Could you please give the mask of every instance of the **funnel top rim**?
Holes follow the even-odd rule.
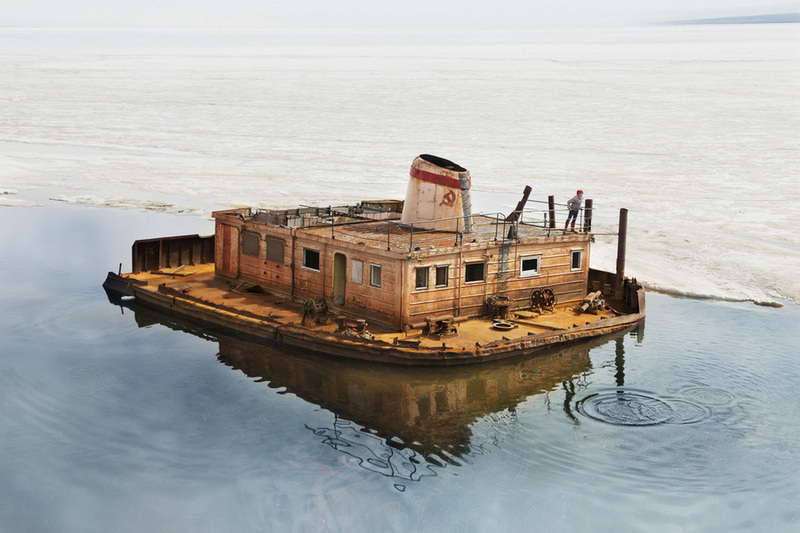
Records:
[[[428,154],[422,154],[417,157],[427,162],[437,166],[443,169],[458,172],[467,172],[467,169],[449,160],[434,155]]]

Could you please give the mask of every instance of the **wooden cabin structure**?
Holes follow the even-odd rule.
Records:
[[[486,314],[488,305],[501,314],[507,308],[530,307],[534,290],[545,291],[561,305],[580,304],[589,289],[590,233],[563,233],[546,224],[526,222],[521,214],[525,202],[513,214],[472,215],[469,195],[470,181],[469,171],[450,161],[432,155],[421,155],[412,164],[406,201],[369,201],[350,206],[280,210],[234,209],[214,212],[216,276],[253,285],[294,300],[321,301],[336,314],[364,320],[396,330],[424,325],[428,318],[450,316],[457,320]]]

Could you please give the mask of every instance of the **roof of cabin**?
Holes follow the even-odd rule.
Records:
[[[471,216],[472,229],[470,233],[448,230],[424,229],[421,224],[404,224],[399,221],[402,202],[379,201],[368,205],[364,203],[354,206],[311,208],[307,207],[287,210],[272,210],[251,212],[248,208],[216,212],[215,217],[231,215],[249,222],[271,226],[292,227],[307,234],[399,253],[449,249],[464,245],[488,245],[508,241],[511,230],[516,231],[516,238],[522,241],[544,241],[550,238],[564,240],[585,240],[588,235],[581,233],[564,235],[561,230],[547,228],[540,222],[521,221],[517,223],[507,222],[502,214],[491,215],[479,214]],[[458,222],[463,228],[463,219]]]
[[[475,214],[472,218],[472,231],[468,233],[424,229],[400,223],[396,220],[360,222],[344,224],[308,227],[303,230],[314,235],[325,236],[352,243],[363,244],[370,247],[404,253],[420,250],[451,248],[472,243],[487,244],[504,241],[513,227],[516,227],[517,237],[521,240],[545,239],[551,236],[562,236],[562,232],[527,223],[513,225],[502,218]],[[579,234],[583,239],[587,236]],[[579,235],[569,235],[573,238]]]

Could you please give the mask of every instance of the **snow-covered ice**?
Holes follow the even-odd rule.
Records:
[[[554,31],[438,35],[367,32],[358,39],[345,32],[0,29],[0,206],[41,206],[53,201],[125,208],[162,210],[202,217],[224,206],[288,207],[300,204],[328,205],[378,198],[403,198],[410,163],[419,153],[435,153],[469,168],[479,208],[510,211],[527,183],[537,201],[552,194],[563,204],[579,187],[595,202],[595,227],[612,229],[620,207],[629,208],[628,273],[656,289],[687,295],[764,302],[787,299],[800,303],[800,149],[800,40],[796,24],[732,26],[671,26],[610,30]],[[593,266],[614,269],[614,237],[597,237],[613,245],[593,248]],[[482,197],[502,200],[500,206],[482,204]]]

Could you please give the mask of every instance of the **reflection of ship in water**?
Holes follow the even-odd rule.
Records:
[[[580,384],[578,378],[591,368],[589,353],[591,348],[612,341],[608,339],[596,339],[532,356],[478,365],[450,367],[399,367],[342,359],[333,360],[272,345],[215,335],[219,343],[219,361],[275,388],[280,388],[334,413],[331,427],[308,427],[328,445],[355,458],[364,467],[388,476],[414,479],[430,473],[427,464],[468,462],[470,456],[480,452],[471,441],[473,423],[487,417],[513,419],[516,406],[532,396],[563,388],[566,394],[564,406],[565,416],[575,420],[569,404]],[[137,323],[142,326],[156,322],[204,336],[208,333],[178,322],[171,317],[135,306]]]
[[[459,456],[470,451],[470,424],[483,416],[512,409],[529,396],[551,390],[590,368],[589,343],[561,349],[551,353],[498,364],[427,369],[421,368],[389,367],[349,361],[333,361],[313,356],[293,354],[282,349],[220,337],[220,361],[252,377],[263,380],[333,412],[337,417],[344,418],[375,432],[378,436],[401,447],[409,447],[424,455]]]

